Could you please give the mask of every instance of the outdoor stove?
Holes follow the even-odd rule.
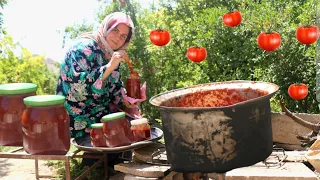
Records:
[[[285,164],[285,161],[288,156],[283,148],[281,148],[273,147],[273,149],[272,153],[269,157],[262,161],[262,164],[267,168],[279,168]],[[209,178],[216,180],[224,180],[226,175],[226,173],[204,173],[198,172],[188,173],[184,172],[182,173],[183,175],[182,176],[184,180],[209,180]],[[152,160],[151,162],[146,162],[153,165],[171,166],[170,165],[167,161],[165,163],[164,159],[164,155],[167,153],[160,148],[155,151],[155,152],[151,154]],[[163,161],[160,163],[158,162]]]

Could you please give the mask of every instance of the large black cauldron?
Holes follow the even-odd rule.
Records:
[[[229,81],[204,84],[178,89],[162,93],[151,98],[150,103],[158,108],[161,114],[167,156],[173,171],[188,173],[197,172],[202,172],[207,173],[211,172],[222,173],[239,167],[250,166],[265,159],[271,154],[273,147],[270,103],[270,99],[278,90],[278,86],[272,83],[245,81]]]

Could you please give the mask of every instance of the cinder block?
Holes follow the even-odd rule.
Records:
[[[302,163],[284,163],[281,167],[277,166],[273,167],[267,167],[262,163],[258,163],[256,164],[248,167],[238,168],[227,172],[226,175],[226,180],[318,180],[318,179],[315,173]]]
[[[114,166],[115,170],[128,174],[137,176],[142,177],[150,177],[152,178],[163,177],[170,173],[170,166],[162,166],[147,164],[141,163],[137,163],[129,162],[127,163],[121,163]]]
[[[141,177],[128,174],[126,175],[125,176],[123,180],[157,180],[160,178],[153,178]]]

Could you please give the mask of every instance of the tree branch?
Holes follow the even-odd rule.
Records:
[[[301,118],[295,115],[286,108],[284,103],[281,99],[280,102],[280,103],[283,113],[284,111],[286,115],[291,118],[296,122],[303,126],[312,130],[315,132],[319,133],[320,127],[320,125],[318,124],[314,124],[304,120]]]

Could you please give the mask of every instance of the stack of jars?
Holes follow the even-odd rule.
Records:
[[[67,153],[70,147],[70,140],[69,125],[70,123],[69,116],[64,106],[65,97],[58,95],[36,95],[37,85],[30,83],[9,83],[0,85],[0,145],[5,146],[23,146],[25,151],[30,154],[53,155],[63,155]]]
[[[150,131],[150,127],[146,118],[142,119],[132,120],[130,125],[129,121],[125,117],[125,112],[118,112],[116,113],[109,114],[102,117],[102,123],[98,123],[91,125],[91,129],[90,133],[91,139],[91,145],[94,147],[116,147],[130,145],[131,143],[151,139]]]

